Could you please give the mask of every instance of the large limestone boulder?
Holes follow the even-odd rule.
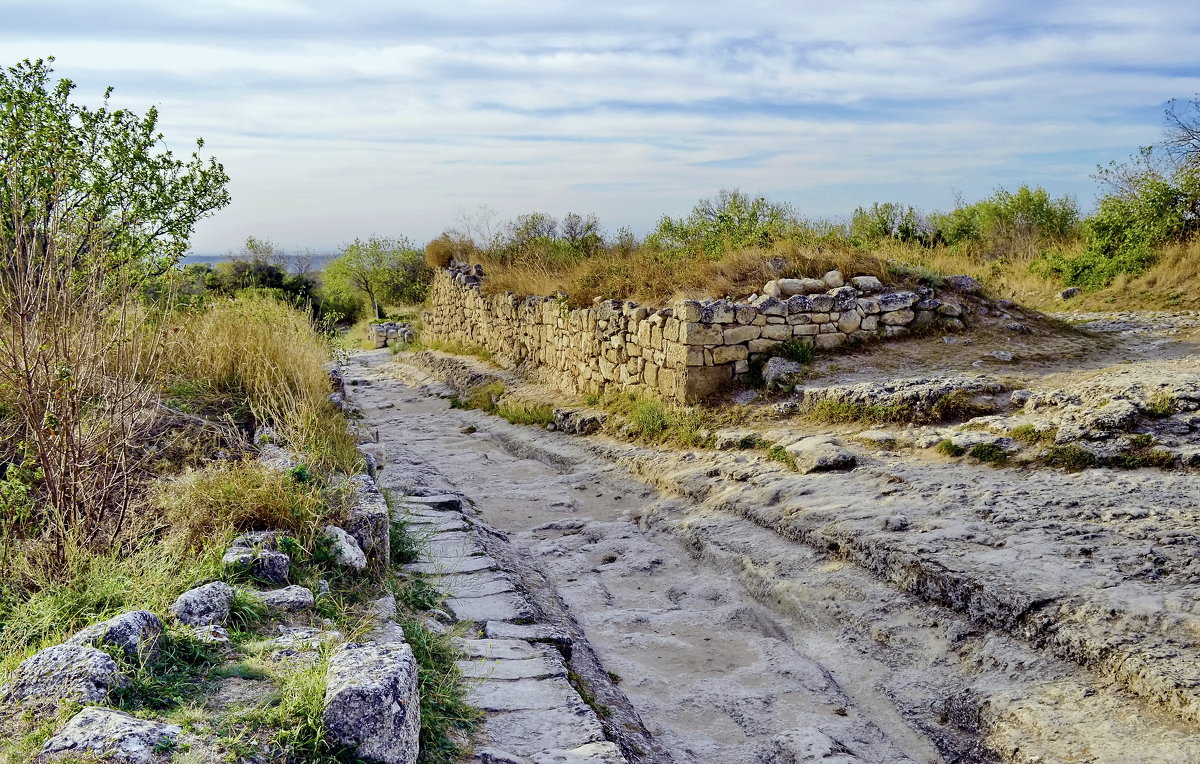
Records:
[[[294,585],[275,590],[265,591],[251,591],[250,593],[264,603],[270,612],[295,612],[311,608],[316,603],[312,591],[304,587]]]
[[[762,375],[764,386],[769,389],[791,385],[796,383],[799,377],[806,369],[804,364],[777,356],[769,359],[763,368]]]
[[[801,440],[786,447],[785,451],[792,457],[797,471],[805,474],[815,472],[852,469],[856,463],[856,458],[853,453],[844,448],[836,439],[820,436],[813,436]]]
[[[386,501],[373,479],[366,475],[355,475],[350,480],[356,494],[355,501],[347,516],[345,528],[355,539],[367,557],[369,562],[373,561],[378,565],[387,565],[390,559],[390,515]]]
[[[115,660],[106,653],[91,646],[63,644],[45,649],[26,659],[10,674],[9,681],[0,691],[0,703],[5,704],[33,700],[57,702],[67,700],[83,703],[102,703],[111,690],[123,685],[125,681]]]
[[[607,413],[598,410],[578,408],[555,408],[553,413],[555,428],[559,431],[567,434],[582,435],[589,435],[599,431],[607,421]]]
[[[98,647],[108,645],[118,648],[132,661],[153,661],[158,655],[158,641],[164,630],[163,622],[157,615],[145,610],[138,610],[123,614],[85,628],[69,639],[66,644]]]
[[[171,607],[172,613],[180,623],[191,626],[223,625],[229,616],[234,596],[234,588],[223,582],[214,582],[190,590],[181,595]]]
[[[879,292],[883,290],[884,286],[876,276],[857,276],[850,279],[850,284],[856,289],[865,294],[871,294]]]
[[[408,644],[346,643],[337,648],[329,660],[323,722],[332,740],[353,750],[356,756],[366,761],[384,764],[413,764],[417,761],[420,718],[416,661]]]
[[[968,275],[949,275],[945,280],[945,285],[951,289],[964,293],[973,294],[981,292],[983,288],[982,284]]]
[[[367,565],[367,558],[354,537],[340,527],[329,525],[323,529],[323,536],[330,540],[332,550],[336,560],[339,564],[357,571],[363,570]]]
[[[157,752],[163,750],[183,732],[181,727],[137,718],[109,708],[89,707],[76,714],[61,731],[46,743],[37,761],[57,760],[64,757],[102,757],[104,761],[134,764],[145,764],[158,760]]]
[[[290,566],[290,558],[284,553],[265,548],[234,546],[227,550],[222,559],[223,564],[226,568],[238,573],[246,574],[267,583],[279,585],[287,583]]]
[[[829,289],[828,285],[821,279],[805,278],[797,279],[782,279],[778,281],[782,295],[785,297],[822,293]]]

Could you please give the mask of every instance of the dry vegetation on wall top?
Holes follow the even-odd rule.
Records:
[[[778,277],[816,277],[835,268],[847,276],[872,275],[893,286],[936,286],[943,276],[966,273],[987,286],[991,295],[1043,308],[1052,307],[1065,287],[1079,287],[1075,305],[1092,308],[1132,307],[1163,308],[1200,306],[1195,283],[1200,270],[1200,159],[1196,152],[1175,156],[1149,150],[1127,163],[1113,165],[1097,174],[1105,193],[1091,217],[1084,217],[1071,197],[1054,198],[1043,188],[998,189],[992,197],[942,213],[924,213],[906,204],[878,203],[856,209],[847,222],[805,220],[787,205],[729,190],[699,202],[686,218],[664,217],[642,241],[625,228],[607,237],[595,217],[570,214],[561,220],[539,213],[523,215],[497,227],[488,219],[470,221],[430,242],[424,251],[428,265],[442,268],[453,262],[485,266],[484,290],[490,293],[513,292],[521,296],[566,293],[572,307],[589,306],[596,297],[632,300],[659,307],[681,298],[728,297],[744,300]]]

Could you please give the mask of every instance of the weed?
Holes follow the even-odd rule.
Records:
[[[936,421],[958,421],[995,413],[996,407],[989,403],[976,402],[971,394],[964,390],[959,389],[948,393],[940,397],[930,409],[930,417]]]
[[[1177,399],[1172,395],[1166,392],[1159,392],[1152,396],[1146,403],[1146,410],[1149,415],[1155,418],[1164,418],[1170,416],[1176,412],[1178,403]]]
[[[1013,428],[1008,434],[1009,437],[1025,446],[1049,445],[1054,443],[1057,436],[1057,428],[1040,429],[1036,426],[1031,424],[1024,424]]]
[[[499,404],[496,408],[495,413],[513,424],[545,426],[554,422],[554,406],[547,403],[539,403],[524,401],[514,401]]]
[[[455,739],[468,736],[480,719],[480,712],[466,702],[460,671],[455,663],[462,657],[449,634],[439,634],[427,628],[416,618],[400,614],[398,619],[418,664],[418,677],[421,711],[420,747],[423,761],[432,764],[451,764],[458,761],[463,751]]]
[[[466,355],[478,358],[494,366],[498,366],[493,353],[482,345],[453,341],[430,339],[422,339],[418,342],[414,343],[409,347],[414,350],[432,350],[454,355]]]
[[[868,404],[829,400],[829,399],[819,401],[807,412],[809,417],[819,422],[832,424],[843,423],[858,423],[875,424],[898,423],[911,421],[913,416],[910,408],[900,405]]]
[[[124,668],[129,682],[113,691],[113,702],[120,708],[131,711],[144,709],[161,710],[173,708],[194,696],[199,690],[199,680],[206,676],[219,659],[217,649],[187,633],[167,631],[158,639],[158,653],[153,661],[131,661],[117,648],[109,652]]]
[[[1011,455],[1008,451],[997,444],[993,443],[978,443],[970,447],[968,454],[969,456],[980,461],[992,464],[996,466],[1002,466],[1008,463]]]
[[[420,545],[417,539],[409,532],[408,523],[402,520],[394,520],[390,526],[390,545],[392,564],[401,565],[415,562],[419,556]]]
[[[243,631],[251,631],[268,620],[269,613],[266,604],[258,597],[239,587],[235,587],[228,623],[231,628]]]
[[[231,531],[276,529],[289,530],[302,539],[311,538],[329,514],[326,498],[315,484],[297,482],[291,475],[251,463],[233,464],[223,463],[190,472],[162,486],[157,493],[156,501],[177,532],[193,543]]]
[[[758,436],[755,434],[748,434],[740,438],[736,444],[736,448],[740,450],[756,449],[760,444]]]
[[[1071,472],[1078,471],[1096,466],[1098,462],[1097,457],[1091,452],[1075,444],[1069,444],[1065,446],[1048,448],[1041,458],[1048,466],[1059,467]]]
[[[795,469],[795,461],[792,455],[788,452],[784,446],[780,445],[772,445],[767,452],[767,459],[778,462],[792,469]]]
[[[953,443],[950,439],[943,439],[936,444],[935,449],[942,454],[951,457],[959,457],[966,453],[966,449]]]
[[[438,590],[425,578],[419,575],[414,575],[403,582],[395,592],[398,601],[405,605],[409,610],[420,611],[430,610],[438,606],[444,598],[443,594]]]

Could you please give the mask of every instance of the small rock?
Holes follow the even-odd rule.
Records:
[[[983,288],[982,284],[970,276],[960,274],[948,276],[945,280],[945,285],[953,290],[969,294],[973,294],[981,292]]]
[[[323,721],[332,740],[353,750],[360,759],[385,764],[414,764],[417,760],[420,716],[416,661],[408,644],[346,643],[337,648],[329,659]]]
[[[763,288],[764,295],[775,298],[778,298],[782,296],[782,290],[778,280],[773,280],[766,283]]]
[[[884,529],[890,531],[903,531],[908,529],[911,525],[909,518],[901,514],[897,513],[885,518],[884,523]]]
[[[45,744],[41,754],[58,757],[63,755],[103,757],[107,761],[117,761],[132,764],[142,764],[159,760],[158,754],[183,732],[181,727],[137,718],[109,708],[91,707],[82,710],[71,719],[62,730]]]
[[[213,624],[205,626],[195,627],[192,630],[192,635],[198,640],[202,642],[219,645],[228,645],[231,641],[227,630],[222,626]]]
[[[107,644],[118,648],[132,661],[153,661],[158,655],[158,641],[164,629],[163,623],[157,615],[145,610],[137,610],[117,616],[106,621],[94,624],[82,630],[69,639],[66,644],[100,647]]]
[[[804,372],[806,368],[804,364],[777,356],[769,359],[763,368],[762,375],[764,386],[769,389],[796,383],[791,378]]]
[[[1015,359],[1014,354],[1008,351],[994,351],[988,354],[992,360],[1002,363],[1013,363]]]
[[[1060,300],[1067,300],[1078,296],[1082,290],[1078,287],[1070,287],[1059,292],[1056,297]]]
[[[287,582],[291,559],[284,553],[265,548],[234,546],[227,550],[221,561],[226,568],[236,572],[246,574],[270,584],[283,584]]]
[[[181,595],[171,607],[173,614],[179,622],[189,626],[205,626],[214,624],[221,625],[228,619],[234,595],[234,589],[224,582],[214,582],[191,590]]]
[[[1012,322],[1004,325],[1005,329],[1016,333],[1027,334],[1031,334],[1033,330],[1025,324],[1018,322]]]
[[[839,270],[831,270],[822,277],[822,280],[826,285],[828,289],[838,289],[845,285],[845,281],[842,272]]]
[[[292,585],[281,589],[266,591],[256,591],[250,592],[262,601],[269,610],[291,612],[307,609],[313,607],[315,600],[313,593],[308,588]]]
[[[874,276],[857,276],[850,279],[850,284],[856,289],[865,294],[872,294],[881,291],[884,287],[878,278]]]
[[[337,562],[342,565],[357,571],[365,569],[367,565],[367,558],[355,539],[350,534],[340,527],[329,525],[324,528],[323,533],[324,537],[329,539]]]
[[[796,471],[806,474],[814,472],[852,469],[856,464],[856,457],[835,440],[818,436],[803,439],[786,447],[785,451],[794,459]]]
[[[81,645],[58,645],[43,650],[24,660],[9,676],[9,681],[0,692],[0,703],[11,703],[29,700],[48,700],[53,702],[71,700],[83,703],[103,703],[111,689],[125,684],[118,663],[106,653],[93,647]]]

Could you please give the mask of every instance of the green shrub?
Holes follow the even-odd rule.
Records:
[[[1010,453],[999,445],[994,443],[978,443],[970,447],[968,454],[969,456],[983,462],[990,463],[999,466],[1007,464],[1010,458]]]
[[[819,422],[832,424],[847,423],[877,424],[912,422],[913,412],[905,406],[897,405],[865,404],[825,399],[818,402],[807,412],[808,416]]]
[[[1025,446],[1032,446],[1053,443],[1057,435],[1057,428],[1052,428],[1040,430],[1033,424],[1024,424],[1013,428],[1008,434],[1009,437]]]
[[[1146,403],[1146,410],[1149,415],[1156,418],[1164,418],[1170,416],[1176,412],[1178,405],[1177,399],[1169,393],[1165,392],[1160,392],[1153,395]]]
[[[390,550],[392,563],[396,565],[408,564],[416,561],[420,552],[420,545],[418,541],[409,531],[408,523],[402,520],[394,520],[390,526]]]
[[[975,402],[972,395],[966,391],[959,389],[946,394],[937,400],[931,408],[930,415],[933,420],[940,421],[963,420],[995,413],[996,407],[989,403],[979,403]]]
[[[959,457],[966,453],[966,449],[953,443],[950,439],[943,439],[936,444],[935,449],[941,454],[952,457]]]
[[[500,404],[497,408],[496,414],[514,424],[545,426],[554,422],[554,408],[551,404],[522,401],[514,401]]]
[[[1044,462],[1050,466],[1060,467],[1068,471],[1078,471],[1096,466],[1098,462],[1097,457],[1091,452],[1075,444],[1069,444],[1065,446],[1049,448],[1043,456]]]

